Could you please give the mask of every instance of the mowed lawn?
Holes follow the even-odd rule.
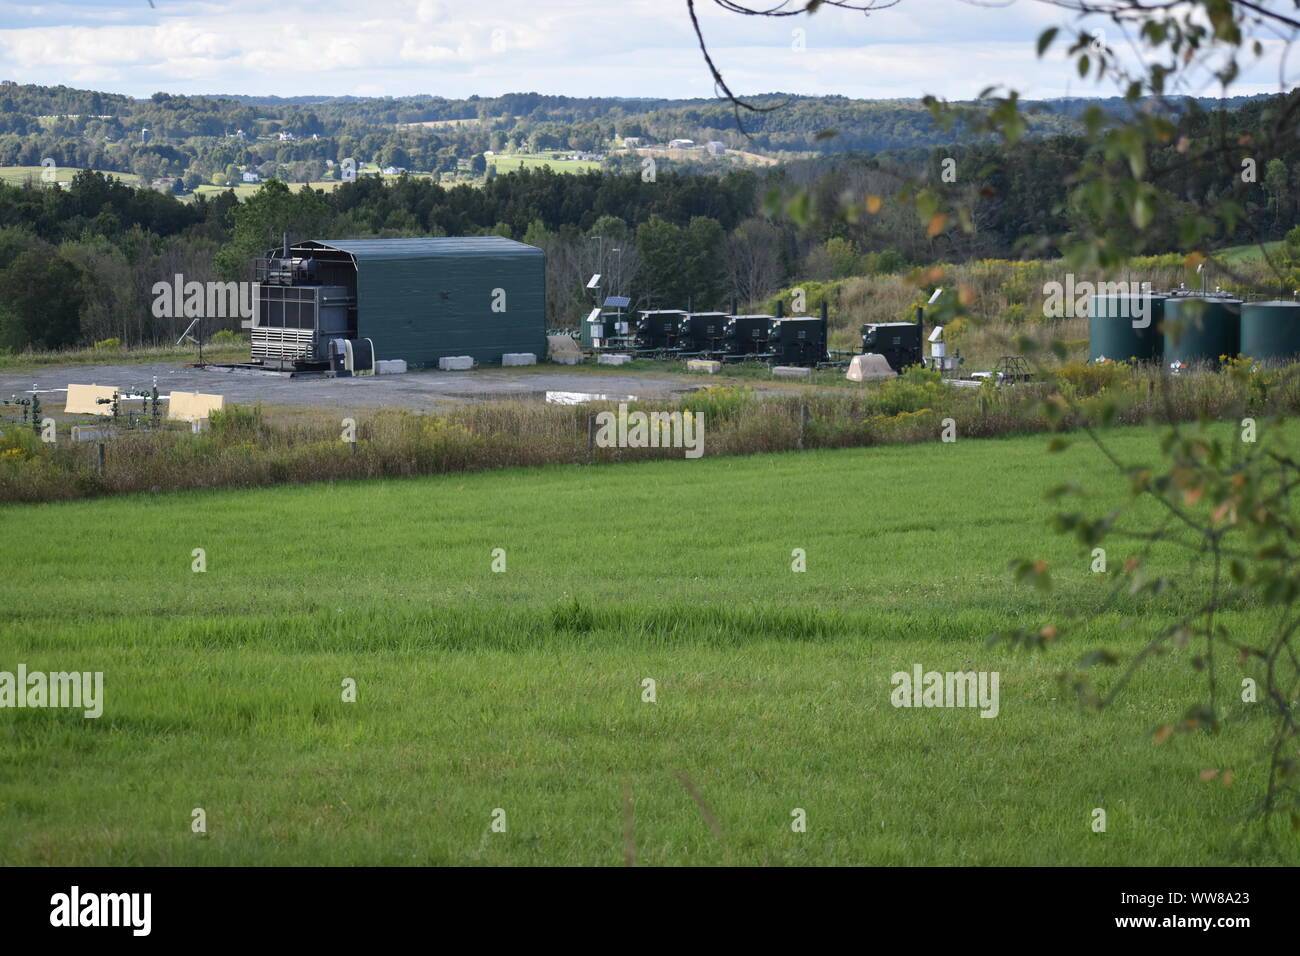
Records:
[[[557,467],[419,479],[140,497],[1,509],[5,583],[0,669],[104,671],[105,713],[96,721],[65,710],[0,710],[0,863],[15,864],[577,864],[1010,864],[1175,865],[1300,863],[1300,844],[1291,828],[1251,820],[1264,780],[1268,719],[1235,691],[1246,672],[1220,654],[1225,729],[1152,744],[1151,731],[1205,698],[1187,648],[1148,664],[1112,711],[1082,711],[1056,675],[1095,645],[1130,655],[1153,630],[1204,593],[1172,548],[1152,561],[1177,577],[1173,595],[1110,603],[1113,576],[1094,574],[1078,545],[1049,531],[1043,491],[1070,478],[1085,482],[1098,513],[1125,499],[1121,483],[1085,443],[1051,456],[1044,437],[596,467]],[[936,671],[997,670],[1001,713],[891,707],[891,675],[917,665]],[[990,631],[1058,619],[1069,610],[1087,619],[1086,631],[1039,655],[985,644]],[[1058,585],[1049,595],[1012,583],[1006,564],[1017,555],[1050,560]],[[1155,431],[1133,429],[1109,433],[1121,457],[1155,462]],[[1242,608],[1224,618],[1238,634],[1261,636],[1265,615]],[[1233,770],[1233,786],[1197,778],[1208,767]],[[206,811],[207,834],[191,832],[193,809]],[[644,679],[656,680],[657,703],[642,702]],[[1117,540],[1108,558],[1113,570],[1129,552]],[[1094,808],[1106,810],[1106,833],[1092,831]],[[356,703],[340,700],[347,678],[357,681]],[[193,549],[205,549],[207,571],[192,571]],[[807,571],[791,571],[793,549],[804,549]],[[806,833],[791,829],[794,809],[806,811]],[[496,548],[505,550],[506,571],[492,571]]]

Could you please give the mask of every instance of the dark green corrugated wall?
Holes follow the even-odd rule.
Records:
[[[358,254],[358,336],[372,338],[377,359],[404,359],[412,366],[435,365],[442,356],[470,355],[480,364],[498,364],[505,352],[533,352],[541,362],[546,356],[545,264],[542,250],[516,243],[513,248],[490,252],[448,253],[422,258],[373,258]],[[495,289],[505,290],[505,312],[492,311]]]

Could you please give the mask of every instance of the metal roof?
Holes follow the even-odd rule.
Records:
[[[368,261],[416,260],[449,257],[484,256],[496,257],[541,255],[541,250],[536,247],[498,236],[476,237],[432,237],[365,239],[326,239],[295,243],[293,248],[320,247],[333,249],[352,254],[358,262]]]

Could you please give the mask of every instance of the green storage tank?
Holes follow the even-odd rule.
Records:
[[[1162,295],[1132,295],[1108,294],[1093,296],[1090,301],[1090,362],[1104,358],[1117,361],[1151,362],[1161,360],[1163,349],[1162,327],[1166,297]]]
[[[1241,309],[1240,354],[1262,361],[1292,360],[1300,356],[1300,302],[1283,300],[1245,303]]]
[[[1241,301],[1233,298],[1209,296],[1173,296],[1166,301],[1164,309],[1164,361],[1171,365],[1176,363],[1186,366],[1202,364],[1217,365],[1221,356],[1235,357],[1240,352],[1240,321]]]

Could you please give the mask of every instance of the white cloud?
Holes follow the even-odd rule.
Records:
[[[433,0],[316,0],[309,8],[269,4],[264,0],[154,0],[64,0],[38,5],[0,2],[0,76],[22,82],[98,84],[141,97],[161,88],[173,92],[389,95],[425,93],[454,96],[525,91],[578,95],[681,97],[713,95],[712,85],[682,4],[665,0],[480,0],[468,4]],[[927,93],[967,99],[987,85],[1012,82],[1028,96],[1111,94],[1111,89],[1080,86],[1058,60],[1037,60],[1032,44],[1043,27],[1064,23],[1062,12],[1046,3],[1023,0],[1009,8],[985,8],[955,0],[903,0],[898,6],[866,16],[825,7],[815,15],[776,19],[737,16],[703,0],[697,6],[715,60],[736,92],[830,93],[861,97],[915,97]],[[1275,66],[1248,73],[1239,91],[1273,90],[1276,86]],[[791,29],[805,30],[806,50],[791,50]]]

